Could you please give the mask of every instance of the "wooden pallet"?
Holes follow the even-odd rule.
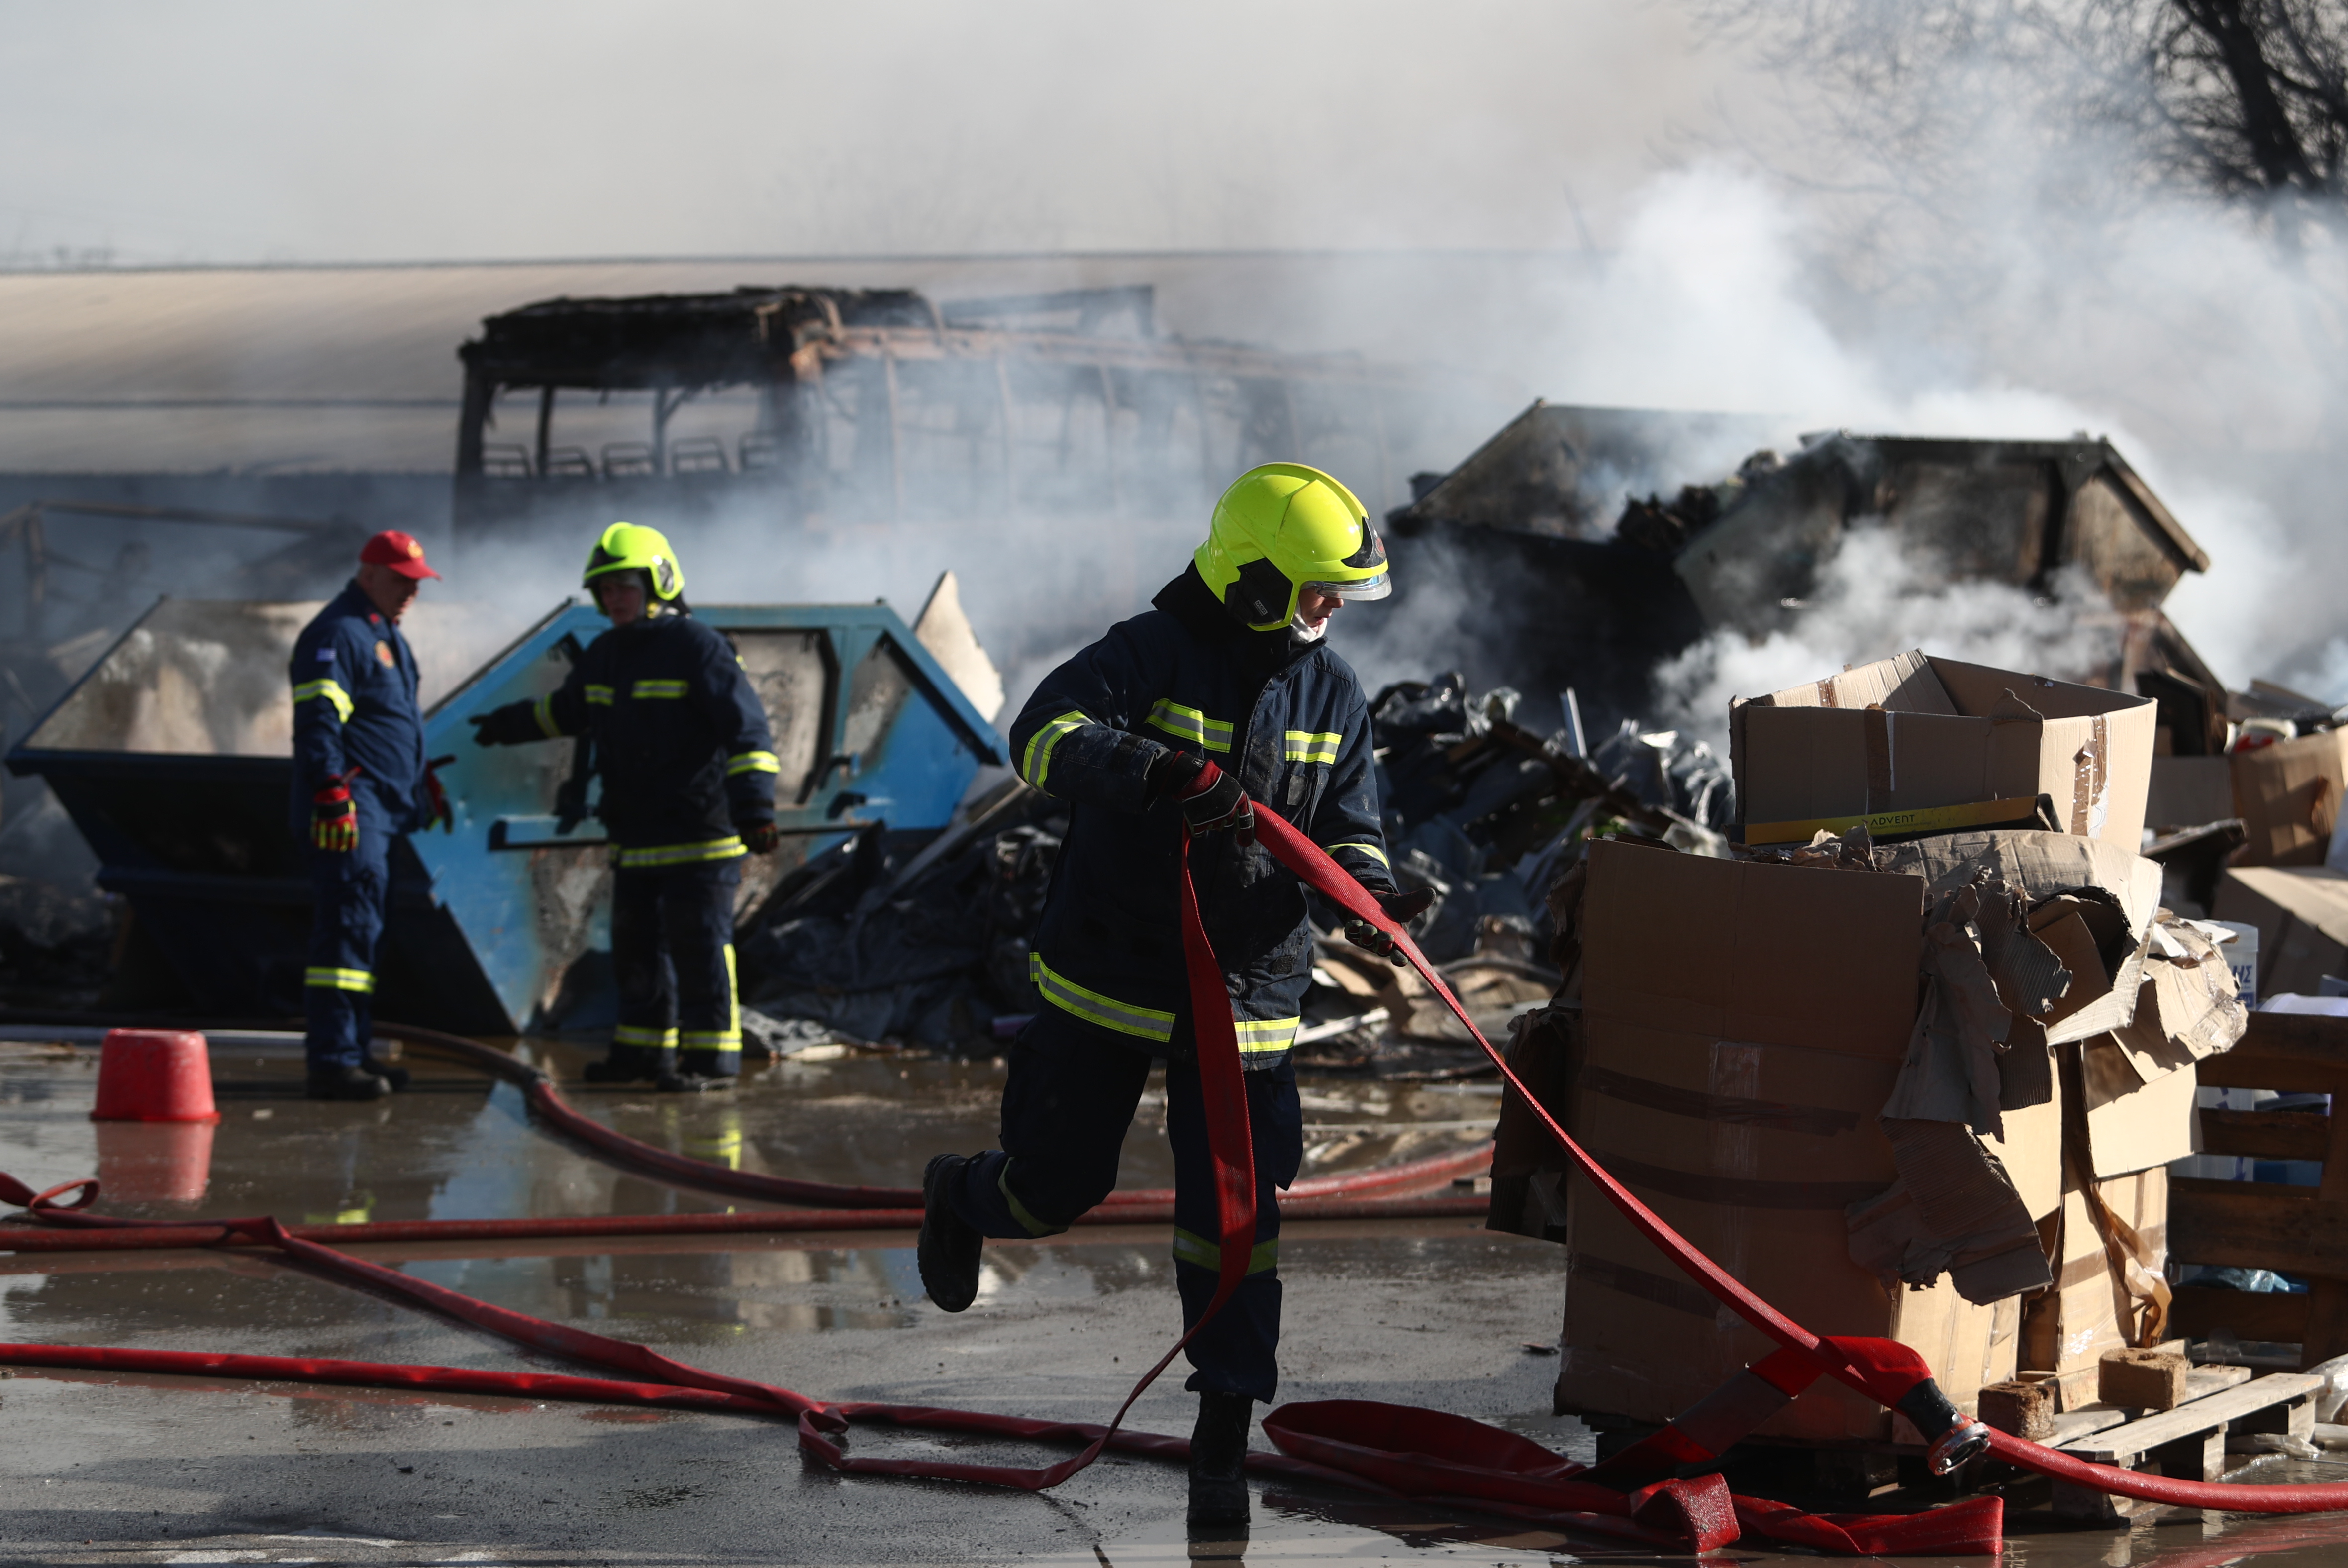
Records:
[[[2089,1461],[2188,1480],[2219,1480],[2227,1474],[2225,1440],[2230,1431],[2282,1433],[2304,1439],[2312,1435],[2315,1419],[2313,1397],[2326,1380],[2319,1374],[2275,1373],[2255,1377],[2247,1367],[2207,1367],[2188,1374],[2188,1400],[2172,1409],[2147,1415],[2121,1407],[2092,1405],[2057,1416],[2047,1445]],[[2159,1506],[2055,1481],[2052,1503],[2057,1515],[2084,1522],[2116,1524],[2147,1509]]]
[[[2321,1183],[2315,1188],[2179,1178],[2171,1181],[2167,1239],[2169,1255],[2181,1262],[2287,1271],[2311,1279],[2306,1295],[2263,1294],[2179,1287],[2168,1332],[2202,1339],[2221,1327],[2242,1339],[2297,1342],[2303,1346],[2303,1367],[2348,1352],[2348,1113],[2204,1111],[2200,1113],[2203,1150],[2212,1154],[2323,1161]],[[2348,1106],[2348,1018],[2253,1012],[2242,1040],[2231,1050],[2199,1061],[2198,1083],[2204,1086],[2331,1094],[2335,1106]]]

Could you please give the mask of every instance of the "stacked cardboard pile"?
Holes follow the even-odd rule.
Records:
[[[1731,735],[1747,847],[1727,861],[1601,841],[1555,894],[1567,993],[1519,1033],[1511,1055],[1579,1140],[1667,1222],[1774,1305],[1818,1332],[1895,1337],[1921,1351],[1950,1397],[1967,1406],[1983,1385],[2041,1371],[2089,1398],[2102,1352],[2160,1336],[2167,1162],[2193,1149],[2194,1061],[2239,1038],[2244,1017],[2211,935],[2160,909],[2161,868],[2138,857],[2155,707],[2140,698],[1910,654],[1735,707]],[[1519,1107],[1503,1118],[1493,1222],[1564,1242],[1570,1253],[1558,1408],[1657,1423],[1688,1408],[1770,1346],[1667,1263],[1587,1184],[1560,1178]],[[1764,1434],[1818,1441],[1915,1440],[1889,1412],[1823,1381],[1763,1428]]]
[[[2242,945],[2254,958],[2258,995],[2338,994],[2325,977],[2348,977],[2348,830],[2340,810],[2348,776],[2348,728],[2335,728],[2226,756],[2158,757],[2154,760],[2150,826],[2171,830],[2228,816],[2240,819],[2240,843],[2209,896],[2213,918],[2257,929],[2257,942]]]

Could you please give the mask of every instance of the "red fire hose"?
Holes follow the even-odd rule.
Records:
[[[561,1097],[551,1075],[508,1054],[457,1036],[405,1025],[379,1024],[376,1032],[451,1055],[521,1088],[531,1109],[551,1127],[625,1166],[663,1175],[679,1182],[721,1192],[826,1209],[919,1210],[923,1197],[919,1188],[878,1188],[803,1181],[744,1171],[662,1150],[616,1131],[578,1112]],[[1291,1197],[1302,1199],[1365,1198],[1382,1193],[1416,1193],[1488,1167],[1492,1148],[1488,1142],[1456,1152],[1358,1171],[1300,1181],[1288,1190]],[[1169,1189],[1118,1191],[1104,1201],[1103,1209],[1173,1204],[1175,1193]],[[1088,1222],[1126,1222],[1089,1216]],[[1482,1212],[1471,1202],[1461,1213]],[[1364,1216],[1386,1211],[1365,1208]]]
[[[1731,1497],[1717,1474],[1621,1490],[1573,1478],[1601,1475],[1485,1425],[1435,1412],[1354,1403],[1282,1406],[1263,1425],[1285,1456],[1250,1455],[1249,1468],[1581,1527],[1702,1551],[1736,1540],[1741,1528],[1786,1542],[1840,1553],[1996,1552],[2003,1503],[1986,1498],[1911,1517],[1816,1516],[1757,1500]],[[1058,1483],[1111,1445],[1170,1457],[1188,1449],[1179,1439],[1118,1432],[1116,1425],[1187,1340],[1179,1343],[1141,1379],[1107,1429],[915,1407],[824,1403],[778,1387],[699,1370],[638,1346],[516,1314],[324,1247],[264,1219],[210,1226],[276,1247],[314,1268],[412,1300],[518,1342],[640,1378],[633,1385],[570,1379],[557,1397],[658,1399],[679,1388],[724,1398],[723,1407],[798,1415],[803,1449],[850,1472],[970,1480],[1034,1491]],[[1804,1364],[1806,1375],[1785,1376],[1789,1396],[1812,1376],[1828,1375],[1916,1419],[1928,1439],[1964,1435],[1914,1351],[1887,1340],[1818,1336],[1783,1316],[1694,1249],[1613,1179],[1554,1121],[1480,1032],[1407,934],[1315,845],[1268,810],[1254,819],[1268,850],[1310,885],[1385,933],[1474,1037],[1579,1171],[1692,1279]],[[1242,1274],[1253,1233],[1253,1181],[1235,1040],[1187,872],[1187,851],[1181,892],[1186,953],[1217,1173],[1221,1266],[1210,1317]],[[2304,1513],[2348,1508],[2348,1485],[2253,1487],[2147,1476],[2092,1463],[2000,1433],[1987,1432],[1989,1450],[2013,1465],[2097,1491],[2165,1503],[2258,1512]],[[849,1456],[832,1439],[855,1418],[1088,1444],[1076,1457],[1043,1469]],[[205,1356],[174,1367],[155,1358],[180,1354],[73,1346],[0,1346],[0,1363],[282,1377],[282,1358]],[[295,1376],[327,1380],[520,1393],[554,1391],[541,1376],[299,1361]],[[88,1184],[70,1183],[33,1202],[39,1219],[65,1219],[55,1195]],[[874,1208],[887,1189],[824,1189],[864,1195]],[[559,1107],[550,1085],[532,1103]],[[139,1227],[180,1237],[185,1227]]]

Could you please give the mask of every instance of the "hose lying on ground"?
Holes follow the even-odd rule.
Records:
[[[1984,1497],[1913,1516],[1812,1515],[1763,1500],[1732,1497],[1717,1473],[1623,1489],[1599,1483],[1608,1466],[1583,1467],[1483,1424],[1432,1411],[1355,1402],[1334,1421],[1316,1419],[1331,1404],[1282,1406],[1263,1424],[1284,1455],[1249,1455],[1249,1467],[1704,1552],[1736,1540],[1743,1532],[1835,1553],[1995,1553],[2002,1540],[2002,1499]],[[2089,1490],[2168,1504],[2261,1513],[2310,1513],[2348,1508],[2348,1485],[2254,1486],[2149,1476],[2097,1464],[1965,1421],[1939,1392],[1917,1353],[1890,1340],[1818,1336],[1776,1311],[1690,1244],[1611,1175],[1559,1125],[1486,1039],[1412,939],[1339,866],[1273,812],[1255,815],[1266,848],[1311,886],[1394,938],[1397,948],[1464,1025],[1578,1171],[1694,1283],[1783,1348],[1752,1371],[1776,1367],[1788,1398],[1815,1376],[1829,1376],[1910,1417],[1940,1452],[1952,1439],[1981,1446],[2006,1463]],[[304,1240],[268,1220],[227,1222],[218,1228],[275,1247],[316,1270],[407,1299],[524,1344],[664,1387],[702,1390],[798,1418],[802,1449],[849,1472],[976,1480],[1035,1491],[1058,1483],[1109,1446],[1174,1458],[1187,1443],[1100,1427],[878,1403],[827,1403],[774,1387],[706,1372],[639,1346],[502,1309]],[[1042,1469],[848,1455],[836,1439],[855,1419],[1088,1445],[1078,1456]],[[1252,1190],[1243,1097],[1208,1093],[1222,1235],[1219,1305],[1252,1240]],[[1235,1042],[1204,1005],[1211,963],[1189,888],[1186,857],[1182,885],[1185,945],[1198,1016],[1202,1074],[1236,1065]],[[56,1367],[126,1367],[171,1354],[76,1346],[0,1346],[0,1362]],[[314,1369],[339,1365],[351,1380],[414,1387],[453,1369],[304,1363]],[[563,1107],[541,1073],[527,1092],[555,1125],[594,1127],[603,1149],[633,1143]],[[258,1377],[273,1358],[201,1357],[201,1371]],[[869,1210],[891,1207],[891,1189],[797,1187],[852,1195]],[[479,1379],[507,1378],[502,1391],[523,1393],[531,1375],[467,1372],[466,1391],[489,1391]],[[1179,1341],[1128,1395],[1117,1421],[1180,1347]],[[62,1217],[53,1193],[35,1198],[38,1218]],[[705,1164],[649,1150],[687,1168]]]

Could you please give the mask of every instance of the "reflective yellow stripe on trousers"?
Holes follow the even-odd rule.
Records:
[[[304,986],[310,988],[325,988],[370,995],[375,987],[375,977],[368,971],[326,966],[314,966],[305,969]]]
[[[1220,1266],[1220,1250],[1218,1243],[1186,1229],[1176,1227],[1173,1233],[1172,1255],[1178,1263],[1188,1264],[1211,1271],[1219,1271]],[[1257,1243],[1251,1250],[1247,1274],[1251,1275],[1277,1268],[1280,1238],[1275,1237]]]
[[[1171,1039],[1176,1015],[1120,1001],[1078,985],[1054,971],[1039,953],[1030,951],[1031,981],[1045,1000],[1073,1016],[1108,1029],[1162,1044]],[[1282,1018],[1235,1021],[1238,1047],[1243,1061],[1279,1055],[1291,1049],[1302,1022],[1301,1016]]]
[[[726,838],[690,843],[637,848],[622,848],[617,854],[614,863],[621,869],[650,869],[740,857],[747,854],[747,850],[738,835],[730,835]]]
[[[1292,1048],[1302,1021],[1300,1016],[1267,1020],[1236,1020],[1237,1045],[1243,1063],[1253,1057],[1277,1055]]]
[[[1114,1031],[1159,1043],[1171,1039],[1175,1014],[1123,1003],[1071,982],[1050,968],[1040,954],[1031,951],[1031,980],[1045,1001],[1079,1018]]]

